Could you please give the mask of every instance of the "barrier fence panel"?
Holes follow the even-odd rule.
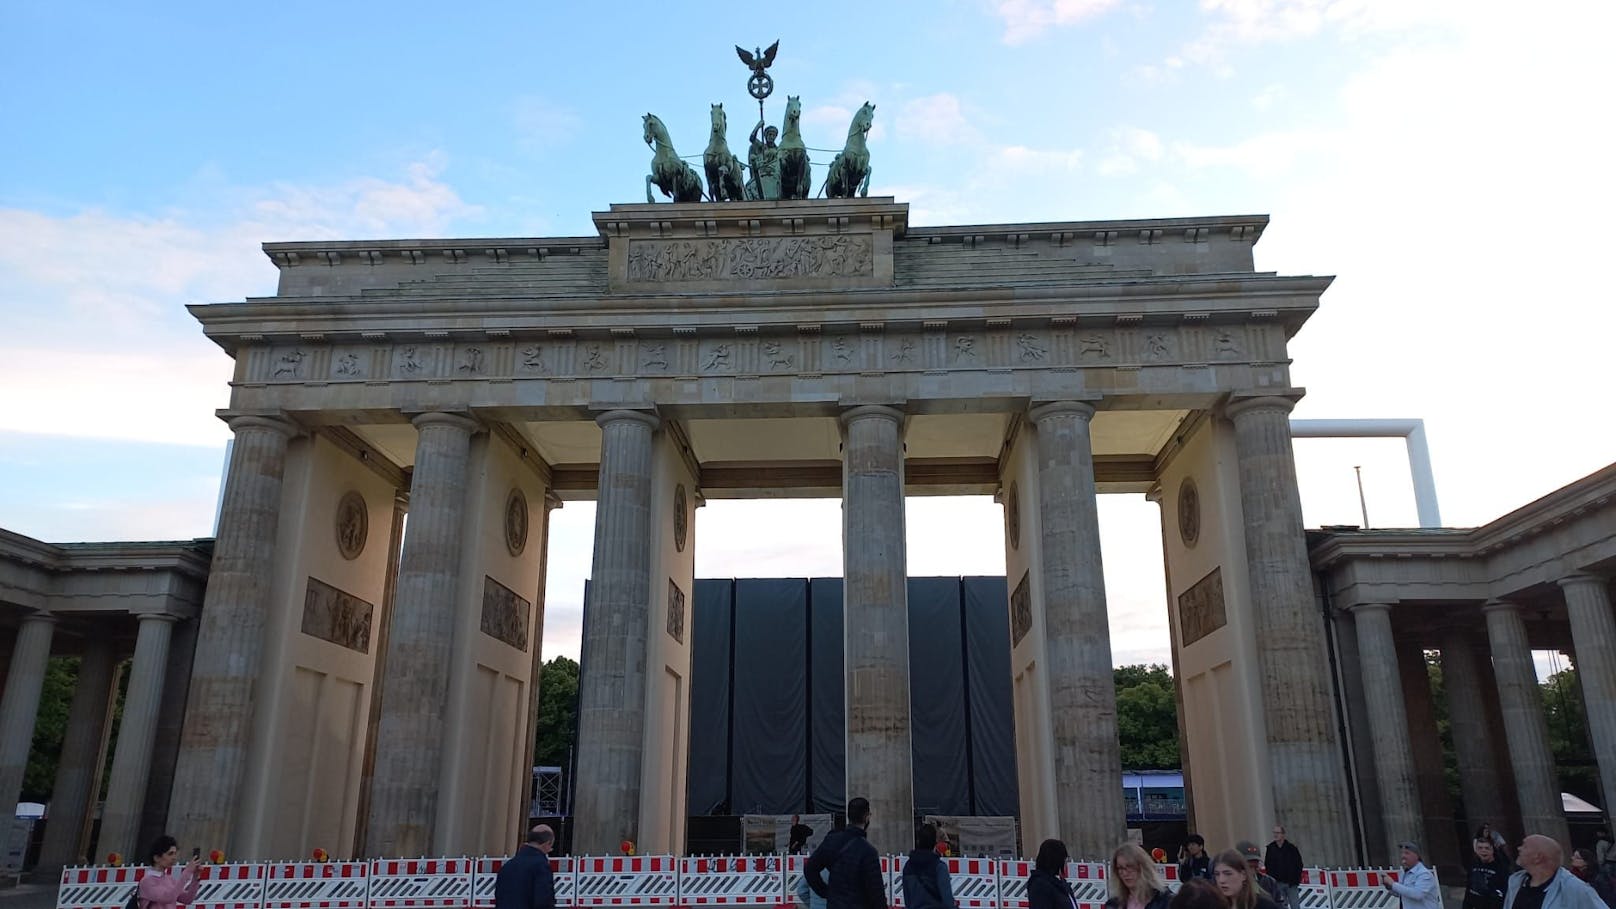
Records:
[[[671,855],[655,856],[603,857],[585,857],[574,860],[577,878],[575,905],[581,907],[616,906],[676,906],[678,901],[678,881],[676,861]]]
[[[1026,884],[1028,875],[1033,871],[1034,863],[1030,861],[1014,860],[1001,860],[996,863],[999,882],[1000,906],[1004,909],[1027,909]]]
[[[684,907],[703,906],[780,906],[785,895],[782,857],[775,855],[685,857],[679,861],[679,905]]]
[[[1297,888],[1299,906],[1290,907],[1290,909],[1331,909],[1331,898],[1328,877],[1324,869],[1308,868],[1303,870],[1300,883]]]
[[[1109,897],[1106,882],[1106,866],[1101,862],[1067,862],[1067,882],[1072,890],[1075,903],[1079,909],[1101,909]]]
[[[901,881],[901,872],[905,860],[905,856],[881,856],[880,861],[880,869],[885,885],[887,905],[899,908],[903,907]]]
[[[140,880],[149,870],[144,866],[85,866],[63,868],[57,898],[57,909],[122,909]]]
[[[266,865],[254,863],[236,864],[203,864],[198,871],[198,898],[189,904],[193,909],[261,909],[264,898]]]
[[[475,909],[492,909],[495,904],[495,895],[498,872],[506,861],[506,857],[490,857],[486,856],[475,861],[472,882],[472,897],[471,906]]]
[[[999,909],[999,882],[996,862],[992,859],[951,857],[946,859],[952,892],[957,905],[963,909]]]
[[[781,907],[791,907],[799,905],[795,897],[796,889],[801,878],[807,855],[789,855],[785,856],[783,873],[784,897]]]
[[[267,866],[263,907],[267,909],[368,909],[368,862],[358,861],[316,862],[276,862]]]
[[[468,858],[448,859],[380,859],[372,861],[369,872],[369,909],[468,909],[471,905],[474,861]]]
[[[1399,896],[1383,888],[1384,882],[1399,880],[1398,872],[1387,869],[1352,870],[1331,870],[1327,874],[1329,896],[1333,909],[1390,909],[1400,904]]]

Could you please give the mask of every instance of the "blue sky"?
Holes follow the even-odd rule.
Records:
[[[590,211],[641,199],[649,153],[640,139],[640,115],[657,112],[686,156],[704,147],[709,103],[724,102],[732,147],[742,149],[756,109],[731,45],[781,42],[768,118],[778,122],[787,93],[802,96],[809,146],[839,148],[854,109],[875,102],[872,191],[910,203],[914,224],[1270,213],[1273,222],[1257,248],[1260,269],[1340,276],[1293,347],[1304,417],[1425,417],[1448,524],[1481,523],[1616,459],[1609,356],[1616,306],[1603,274],[1616,189],[1610,170],[1608,37],[1616,20],[1611,4],[1337,0],[1040,0],[810,4],[567,4],[281,3],[277,5],[10,3],[0,51],[0,317],[0,526],[45,539],[182,538],[210,533],[225,431],[211,413],[226,402],[229,365],[182,308],[271,292],[276,274],[257,244],[293,239],[588,234]],[[835,503],[714,503],[700,512],[702,573],[839,574]],[[1154,505],[1108,496],[1102,513],[1117,658],[1164,657],[1166,644]],[[1357,523],[1351,466],[1363,464],[1374,524],[1412,524],[1412,497],[1397,443],[1299,442],[1299,462],[1309,523]],[[972,500],[911,503],[911,573],[1002,572],[997,507]],[[575,503],[557,514],[546,650],[575,651],[576,606],[587,569],[590,508]]]

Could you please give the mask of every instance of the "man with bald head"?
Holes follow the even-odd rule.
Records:
[[[1605,909],[1604,904],[1595,891],[1564,868],[1564,857],[1561,845],[1555,839],[1542,835],[1531,835],[1524,838],[1519,848],[1517,863],[1522,870],[1511,877],[1503,909]]]
[[[549,826],[541,824],[531,828],[526,841],[511,858],[504,862],[496,876],[495,897],[495,909],[554,909],[556,903],[549,854],[554,845],[554,833]]]

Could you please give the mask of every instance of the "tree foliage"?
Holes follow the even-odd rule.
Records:
[[[32,742],[21,792],[21,801],[48,802],[53,790],[55,776],[65,735],[71,702],[78,672],[79,657],[57,656],[49,659],[41,693]]]
[[[1179,743],[1174,680],[1166,666],[1160,664],[1120,666],[1114,669],[1118,729],[1123,767],[1132,770],[1175,770],[1182,766]]]
[[[1600,804],[1597,766],[1591,749],[1579,678],[1575,667],[1570,667],[1552,674],[1541,686],[1546,724],[1562,791],[1571,793],[1596,804]]]
[[[542,665],[539,686],[539,712],[537,726],[534,762],[536,766],[558,766],[566,768],[576,732],[579,663],[564,656],[558,656]]]

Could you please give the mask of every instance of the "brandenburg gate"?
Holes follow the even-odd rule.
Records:
[[[1182,715],[1201,831],[1222,842],[1280,819],[1321,864],[1353,861],[1351,809],[1293,467],[1288,415],[1302,391],[1291,384],[1287,347],[1331,280],[1256,272],[1252,252],[1268,221],[1258,216],[910,228],[905,203],[871,198],[712,204],[615,205],[594,215],[595,235],[574,237],[266,244],[280,276],[275,296],[191,309],[236,365],[226,419],[235,435],[177,760],[168,824],[183,843],[219,843],[232,858],[287,857],[316,842],[371,856],[503,853],[526,821],[550,509],[572,498],[597,501],[592,580],[583,638],[574,852],[607,853],[629,838],[645,853],[683,851],[689,686],[689,622],[698,506],[712,497],[841,496],[846,594],[847,793],[871,799],[878,848],[907,849],[912,818],[911,749],[927,732],[910,726],[905,586],[905,495],[993,494],[1004,506],[1022,842],[1061,836],[1078,856],[1103,856],[1125,835],[1111,658],[1096,508],[1099,493],[1145,494],[1160,503]]]

